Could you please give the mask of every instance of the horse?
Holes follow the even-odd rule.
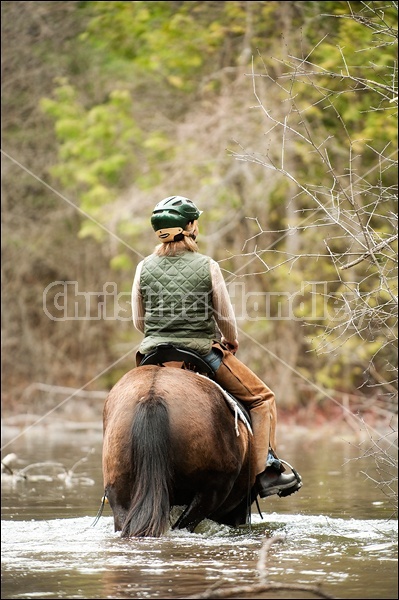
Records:
[[[103,411],[103,457],[104,500],[108,501],[113,514],[115,532],[121,532],[121,537],[160,537],[169,529],[185,529],[192,533],[204,518],[233,527],[248,523],[251,505],[256,498],[255,487],[255,458],[251,431],[244,422],[235,417],[218,385],[207,377],[184,368],[174,368],[170,366],[146,365],[131,369],[116,383],[107,396]],[[174,524],[170,523],[171,508],[175,507],[184,508]]]

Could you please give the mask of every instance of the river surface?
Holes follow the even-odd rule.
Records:
[[[9,465],[14,474],[2,474],[2,599],[51,598],[85,599],[132,598],[187,598],[216,585],[226,588],[259,584],[261,575],[266,575],[269,584],[294,584],[298,586],[317,586],[332,598],[398,599],[397,542],[397,522],[393,505],[386,488],[376,483],[375,458],[365,451],[365,443],[328,431],[310,432],[305,429],[279,428],[279,454],[298,469],[304,480],[303,488],[291,497],[260,499],[260,513],[254,503],[250,524],[234,529],[205,520],[193,534],[186,531],[170,531],[161,539],[122,539],[113,530],[113,519],[108,505],[94,527],[102,495],[101,458],[102,433],[100,425],[86,429],[35,427],[21,435],[21,429],[8,427],[3,429],[2,458],[15,453]],[[251,596],[234,595],[241,598],[315,598],[312,592],[274,590]],[[282,538],[280,542],[272,544],[261,569],[258,563],[265,538]]]

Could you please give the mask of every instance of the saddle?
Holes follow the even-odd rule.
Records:
[[[145,355],[141,361],[140,366],[150,365],[167,366],[167,363],[180,363],[180,368],[185,368],[207,376],[215,381],[215,372],[207,362],[203,359],[199,353],[191,349],[185,348],[178,348],[168,342],[163,344],[160,344],[151,352]]]
[[[140,366],[150,365],[167,366],[183,368],[193,371],[201,375],[204,375],[213,380],[218,387],[221,387],[216,382],[216,376],[215,372],[209,364],[204,360],[200,354],[193,350],[188,348],[179,348],[169,343],[160,344],[152,351],[144,356],[140,363]],[[224,397],[228,396],[231,400],[225,399],[229,407],[234,413],[234,406],[237,405],[244,416],[243,422],[247,421],[251,426],[251,418],[250,413],[246,407],[240,401],[227,391],[223,389]]]

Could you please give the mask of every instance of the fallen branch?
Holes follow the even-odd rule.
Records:
[[[237,598],[239,594],[257,594],[272,591],[285,591],[292,590],[303,592],[311,593],[320,598],[329,599],[334,599],[334,597],[327,594],[318,589],[316,586],[312,586],[292,584],[272,584],[256,584],[225,589],[210,589],[200,594],[186,597],[186,598],[191,599],[216,598]]]

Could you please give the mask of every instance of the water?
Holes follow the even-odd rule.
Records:
[[[101,430],[94,428],[90,431],[57,431],[54,436],[44,428],[19,437],[11,443],[16,431],[6,431],[3,437],[3,457],[11,451],[17,455],[12,466],[15,472],[24,472],[26,480],[5,474],[2,479],[2,599],[31,598],[187,598],[220,583],[223,588],[249,586],[260,583],[260,575],[267,573],[269,583],[303,586],[319,586],[322,591],[336,598],[397,598],[397,524],[391,499],[369,477],[374,476],[374,458],[360,458],[364,453],[358,442],[324,432],[319,434],[279,427],[279,454],[294,464],[304,478],[304,486],[296,495],[283,499],[275,497],[260,501],[261,518],[254,503],[251,525],[233,529],[205,520],[192,535],[186,531],[170,531],[161,539],[122,539],[114,532],[111,511],[107,506],[96,526],[92,526],[99,507],[102,494],[101,467]],[[284,598],[313,598],[310,592],[291,591],[271,591],[250,597]],[[282,541],[271,546],[264,566],[258,564],[265,539],[281,537]]]

